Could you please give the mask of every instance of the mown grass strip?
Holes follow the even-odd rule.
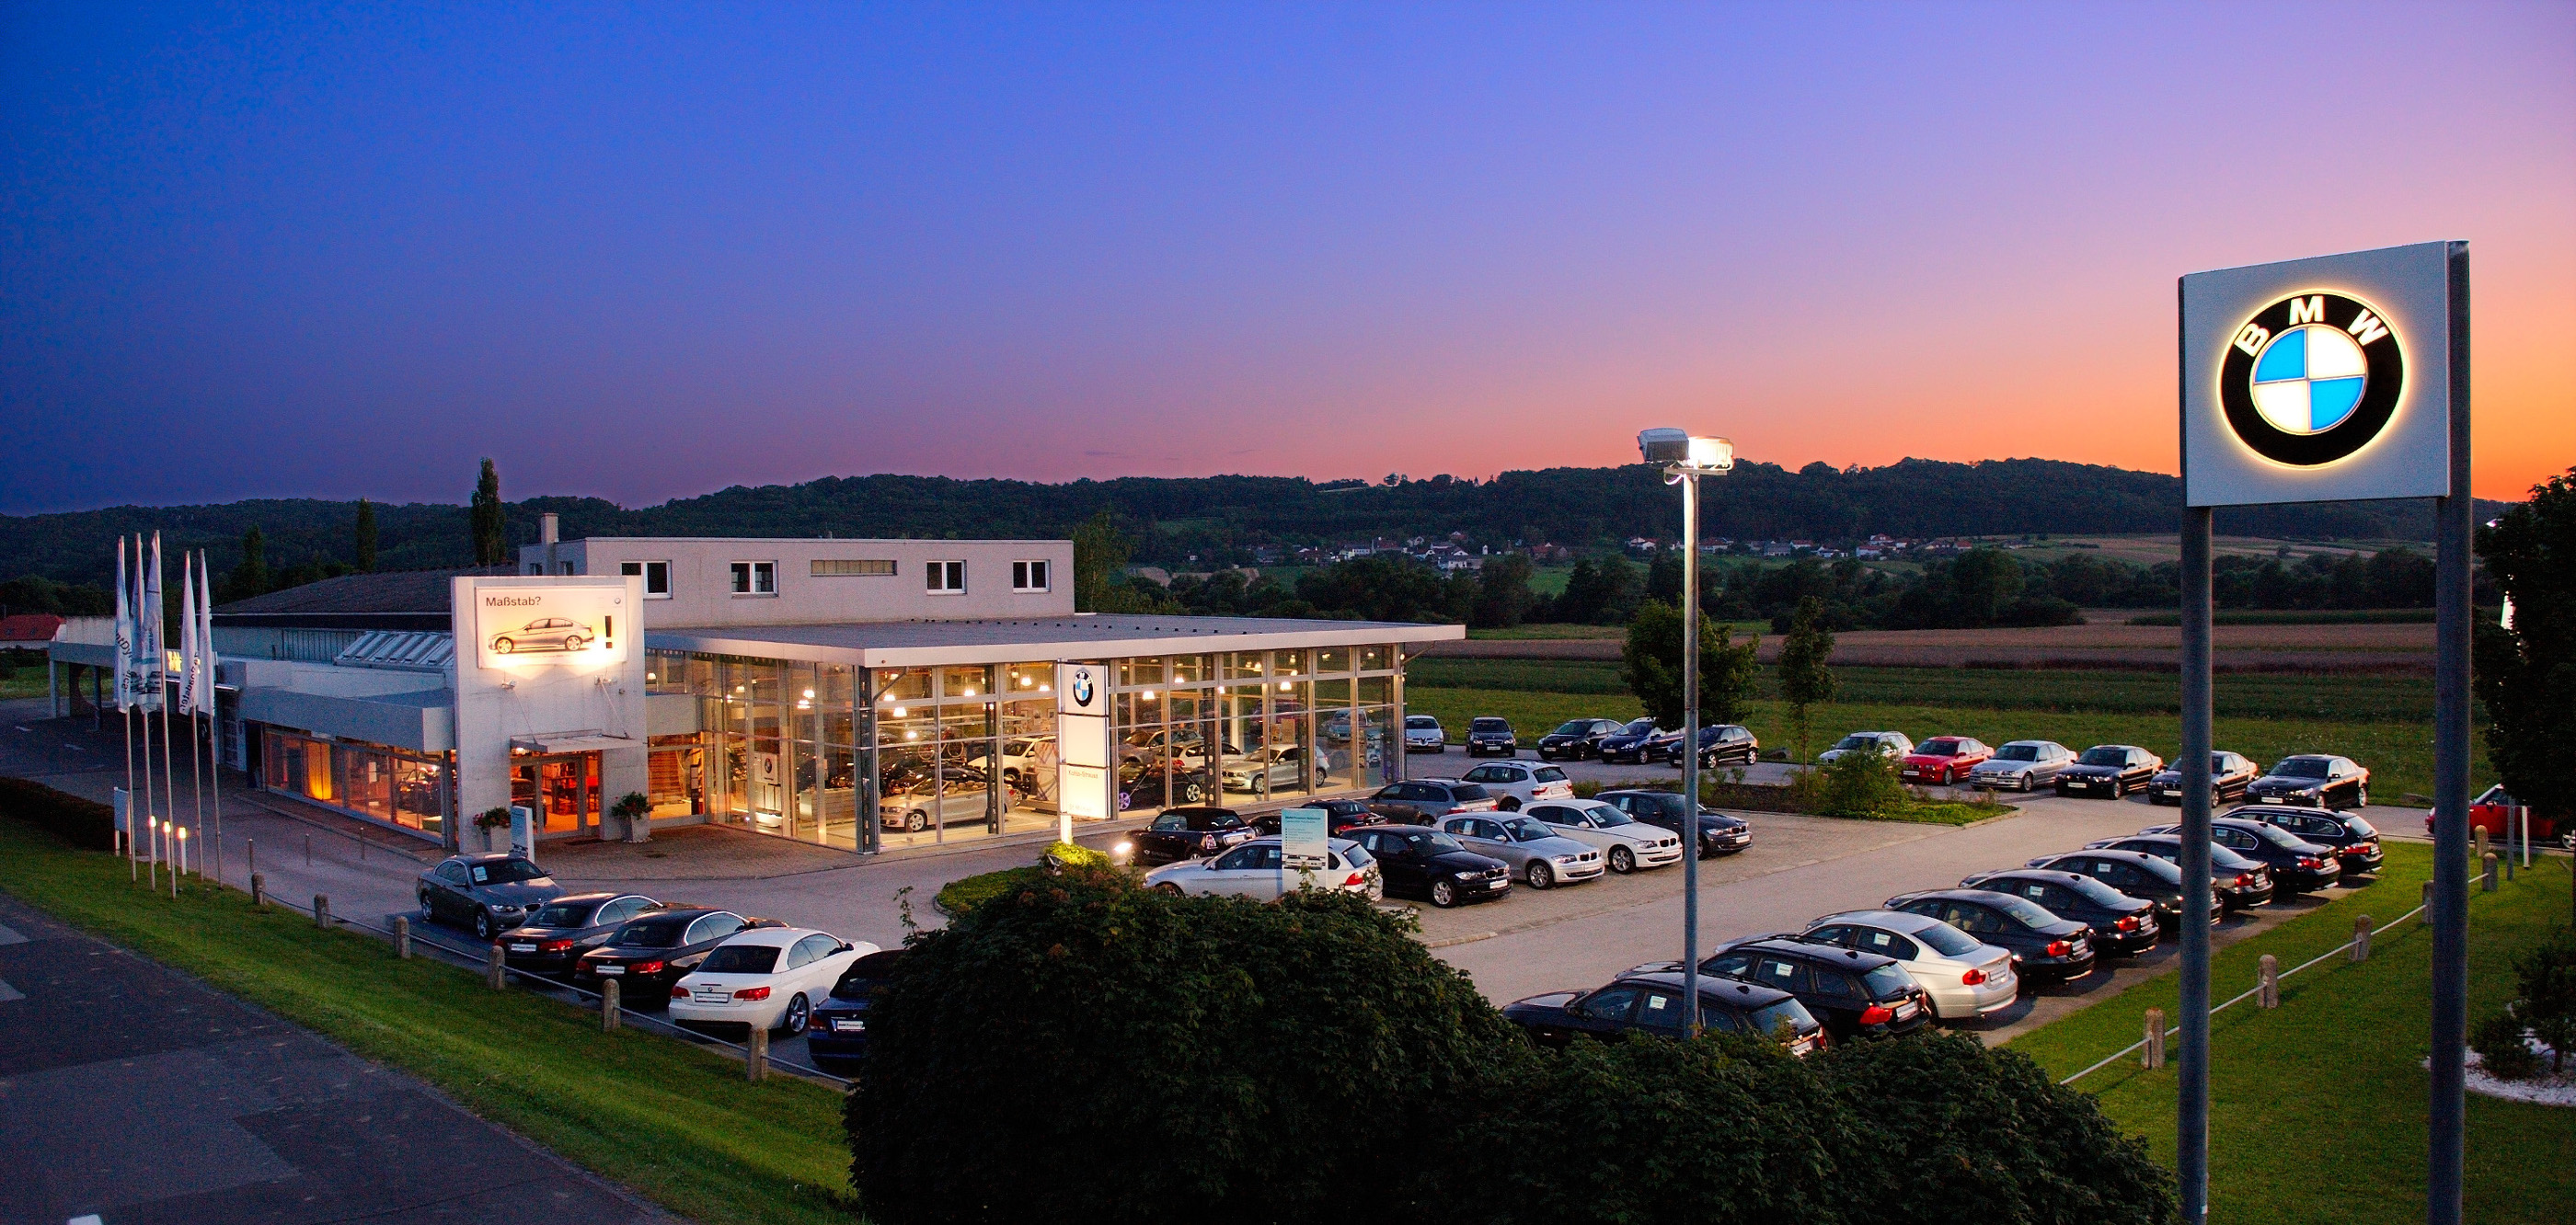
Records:
[[[595,1015],[521,991],[493,993],[472,973],[425,958],[402,962],[378,939],[343,930],[325,931],[291,909],[259,910],[242,894],[198,886],[174,900],[130,884],[116,855],[77,851],[15,820],[0,819],[0,889],[67,922],[162,962],[331,1038],[359,1054],[418,1075],[469,1108],[684,1216],[707,1222],[850,1222],[852,1215],[839,1093],[787,1077],[750,1084],[737,1063],[640,1030],[601,1033]]]

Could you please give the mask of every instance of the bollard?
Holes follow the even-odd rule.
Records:
[[[600,1008],[601,1012],[601,1027],[603,1032],[616,1032],[622,1027],[621,984],[615,978],[602,979]]]
[[[397,958],[407,960],[412,957],[410,922],[406,916],[396,916],[393,920],[393,940]]]
[[[305,838],[305,864],[308,868],[312,866],[312,836],[308,833]]]
[[[2271,954],[2263,954],[2259,960],[2257,1003],[2261,1009],[2275,1009],[2279,1007],[2279,969],[2276,957]]]
[[[327,930],[331,925],[328,899],[326,895],[315,894],[313,904],[313,913],[316,926]]]
[[[507,975],[504,946],[496,941],[489,946],[487,962],[487,984],[493,991],[505,990]]]
[[[2421,885],[2421,892],[2420,905],[2428,908],[2432,900],[2434,881],[2428,880]],[[2427,918],[2426,922],[2431,921]]]
[[[250,878],[252,898],[255,908],[264,911],[268,908],[268,900],[264,886],[264,879],[259,873],[253,873]]]
[[[751,1026],[745,1054],[747,1079],[755,1082],[763,1080],[766,1076],[769,1053],[769,1035],[766,1027],[755,1024]]]
[[[256,875],[256,848],[255,839],[245,839],[246,855],[246,871]]]
[[[2489,853],[2489,834],[2484,824],[2473,824],[2472,829],[2473,843],[2471,851],[2471,862],[2472,866],[2482,863]]]
[[[2373,929],[2371,916],[2364,914],[2356,918],[2350,956],[2351,962],[2362,962],[2369,959]]]
[[[2481,891],[2491,893],[2498,891],[2500,857],[2492,852],[2484,854]]]
[[[2142,1066],[2148,1069],[2158,1069],[2165,1066],[2165,1014],[2161,1008],[2149,1008],[2145,1015],[2145,1044],[2143,1049]]]

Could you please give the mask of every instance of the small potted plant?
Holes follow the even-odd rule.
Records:
[[[506,806],[497,806],[484,811],[473,818],[473,824],[482,831],[483,849],[488,852],[503,848],[495,845],[496,841],[506,843],[507,832],[512,822],[512,810]]]
[[[621,821],[624,840],[631,843],[649,842],[649,822],[650,800],[643,792],[629,792],[614,803],[609,812]]]

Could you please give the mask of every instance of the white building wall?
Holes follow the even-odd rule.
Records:
[[[503,668],[482,667],[477,649],[476,590],[513,587],[568,586],[623,588],[627,608],[641,605],[642,579],[609,577],[460,577],[452,580],[452,606],[457,643],[454,699],[459,819],[469,825],[475,814],[510,803],[511,742],[514,738],[555,736],[582,731],[631,740],[633,747],[605,749],[601,757],[602,815],[625,793],[648,791],[645,653],[640,617],[631,630],[623,661],[598,665],[540,662]]]
[[[647,596],[644,619],[655,627],[810,624],[857,621],[970,619],[1063,616],[1074,613],[1072,546],[1069,540],[897,540],[693,538],[597,538],[520,547],[522,573],[618,576],[624,563],[668,562],[671,576],[668,596]],[[777,589],[774,594],[737,594],[732,589],[732,565],[737,562],[773,562]],[[965,562],[966,589],[961,593],[933,592],[928,584],[930,564],[948,561]],[[891,562],[891,575],[815,574],[816,562]],[[1014,562],[1046,562],[1046,590],[1016,591]]]

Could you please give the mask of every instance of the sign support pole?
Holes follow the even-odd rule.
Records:
[[[2464,1123],[2464,1051],[2467,1028],[2466,971],[2472,566],[2474,504],[2470,482],[2469,273],[2467,243],[2449,244],[2449,495],[2435,500],[2437,625],[2435,727],[2433,941],[2427,1222],[2431,1225],[2458,1225],[2463,1215]]]
[[[1681,766],[1685,816],[1681,828],[1684,901],[1684,997],[1682,1019],[1685,1035],[1696,1035],[1699,1024],[1699,834],[1700,604],[1697,586],[1699,472],[1687,471],[1681,481],[1683,506],[1683,673],[1684,719]]]
[[[2199,1225],[2207,1219],[2209,1140],[2210,985],[2211,819],[2211,760],[2213,734],[2211,508],[2189,506],[2184,512],[2180,543],[2182,652],[2181,667],[2181,820],[2179,858],[2182,886],[2180,948],[2177,1172],[2184,1225]]]

